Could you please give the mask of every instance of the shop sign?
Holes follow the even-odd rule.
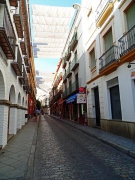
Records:
[[[131,72],[131,79],[135,79],[135,70]]]
[[[77,104],[86,103],[86,94],[77,94]]]
[[[84,87],[79,87],[79,93],[84,93],[85,92]]]

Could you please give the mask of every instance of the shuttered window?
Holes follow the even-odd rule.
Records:
[[[92,69],[96,66],[95,53],[94,48],[90,54],[91,62],[91,69]]]
[[[112,31],[111,29],[104,37],[105,49],[106,52],[113,44]]]
[[[127,27],[129,31],[135,24],[135,2],[130,8],[131,9],[127,9],[129,10],[126,12],[127,23]]]

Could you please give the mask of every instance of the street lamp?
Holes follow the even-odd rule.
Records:
[[[92,13],[95,15],[92,10],[92,8],[89,8],[81,6],[81,4],[75,3],[74,5],[73,3],[73,8],[77,10],[81,10],[79,9],[84,8],[88,10],[89,10],[87,16],[88,16]]]
[[[79,10],[81,8],[81,4],[75,3],[74,5],[73,3],[73,8],[77,10]]]
[[[127,67],[130,68],[131,66],[131,64],[135,64],[135,63],[130,63],[130,61]]]

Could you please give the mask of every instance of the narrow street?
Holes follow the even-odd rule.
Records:
[[[103,143],[70,126],[58,120],[47,115],[41,116],[41,120],[39,124],[36,152],[35,158],[34,169],[34,180],[44,180],[42,179],[51,180],[100,180],[121,180],[125,179],[130,180],[135,180],[135,159],[132,158]]]

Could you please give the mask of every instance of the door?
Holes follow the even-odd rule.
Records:
[[[110,89],[111,106],[112,114],[112,119],[122,119],[121,110],[120,96],[119,91],[119,86],[118,85],[113,87],[111,88]]]
[[[96,125],[99,126],[100,126],[100,107],[99,98],[99,94],[98,87],[97,87],[95,88],[94,89],[94,93],[95,101],[95,105],[96,119]]]

